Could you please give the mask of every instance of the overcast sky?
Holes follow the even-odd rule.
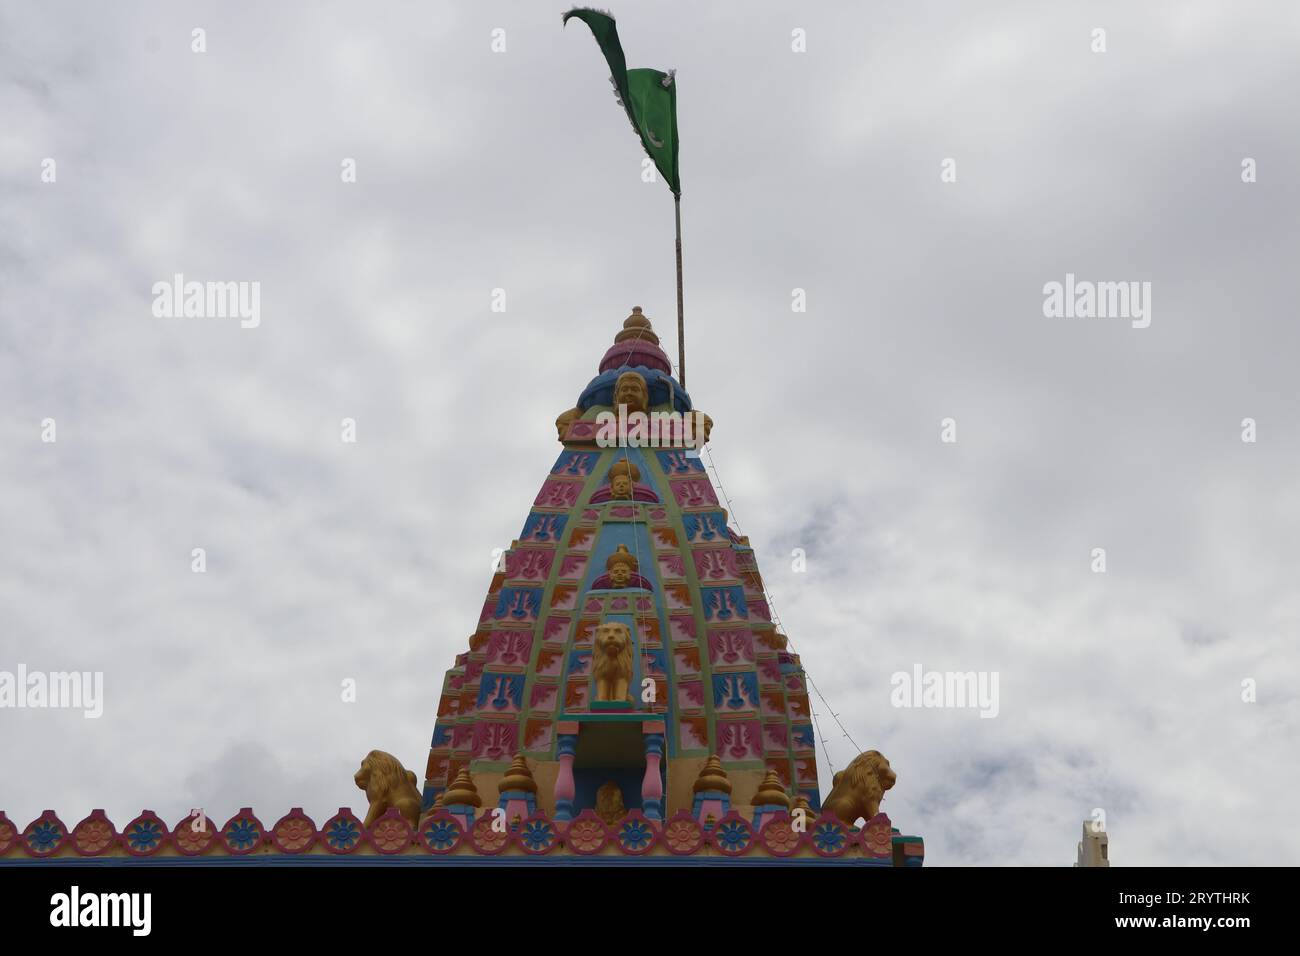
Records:
[[[883,750],[899,775],[883,806],[900,830],[925,836],[928,865],[1072,863],[1083,818],[1104,809],[1114,864],[1300,864],[1293,795],[1299,790],[1300,454],[1295,303],[1300,9],[1289,3],[611,3],[630,66],[678,69],[689,391],[714,420],[712,458],[803,664],[859,747]],[[0,24],[0,669],[103,671],[105,713],[0,710],[0,807],[21,827],[49,807],[71,825],[99,806],[121,827],[145,807],[174,822],[199,805],[221,820],[250,805],[268,826],[295,805],[322,821],[341,806],[365,806],[350,777],[369,748],[389,750],[422,775],[442,676],[475,628],[495,548],[510,546],[558,450],[552,420],[575,401],[631,306],[641,304],[675,357],[672,198],[662,183],[641,182],[641,149],[611,96],[605,64],[588,31],[545,3],[4,3]],[[154,317],[152,285],[174,276],[261,283],[261,321]],[[891,707],[890,674],[925,669],[999,673],[1000,713]],[[1119,318],[1044,318],[1044,284],[1079,280],[1151,282],[1150,327]],[[842,769],[856,751],[815,698],[830,764]],[[340,442],[341,418],[356,418],[358,442]],[[939,440],[943,418],[956,420],[956,443]],[[207,549],[207,573],[190,571],[196,547]],[[57,442],[41,442],[43,419],[57,421]],[[193,28],[206,29],[206,53],[191,51]],[[339,699],[345,678],[357,680],[357,702]]]

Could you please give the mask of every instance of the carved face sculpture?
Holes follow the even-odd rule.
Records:
[[[638,569],[638,563],[635,557],[630,553],[625,545],[619,545],[617,549],[606,561],[606,569],[611,588],[623,588],[629,586],[633,575]]]
[[[624,562],[620,562],[615,564],[610,568],[609,573],[610,581],[614,588],[623,588],[627,587],[631,579],[632,568]]]
[[[620,375],[616,382],[614,393],[614,406],[626,405],[628,414],[634,411],[646,412],[649,404],[649,397],[647,385],[643,377],[637,372],[628,371]]]
[[[595,645],[599,653],[608,658],[615,659],[629,651],[630,637],[627,626],[618,622],[601,623],[597,628],[595,638]]]
[[[564,437],[569,425],[581,415],[581,410],[577,408],[572,408],[562,413],[556,418],[555,423],[557,430],[557,436],[560,441],[564,441]]]
[[[632,500],[634,483],[640,479],[640,470],[635,464],[627,460],[621,460],[616,462],[611,466],[608,476],[610,491],[610,498],[616,500]]]

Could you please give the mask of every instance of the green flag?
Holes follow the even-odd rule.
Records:
[[[646,68],[627,70],[613,16],[588,8],[576,8],[562,15],[565,25],[570,18],[578,18],[589,26],[610,68],[612,83],[619,101],[625,110],[647,153],[653,161],[675,196],[680,194],[678,159],[678,135],[676,118],[675,79],[673,74]]]

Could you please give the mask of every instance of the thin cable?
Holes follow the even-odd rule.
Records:
[[[829,703],[818,687],[801,659],[800,668],[808,683],[842,732],[842,736],[847,738],[858,754],[863,751],[840,720],[839,715]],[[736,517],[733,504],[726,492],[716,465],[713,460],[711,450],[706,445],[705,449],[709,459],[708,467],[712,472],[719,491],[727,505],[729,515],[734,521],[738,535],[741,531],[740,521]],[[779,633],[786,637],[788,646],[797,654],[797,650],[782,622],[772,594],[764,582],[763,594]],[[816,733],[822,745],[824,755],[830,770],[834,774],[835,766],[828,749],[826,738],[822,732],[816,711],[809,707]],[[755,571],[757,574],[757,565],[755,560]]]

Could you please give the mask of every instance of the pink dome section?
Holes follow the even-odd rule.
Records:
[[[607,350],[599,365],[599,371],[603,372],[624,367],[642,366],[661,371],[669,375],[673,374],[667,354],[657,345],[643,340],[630,340],[616,343]]]

